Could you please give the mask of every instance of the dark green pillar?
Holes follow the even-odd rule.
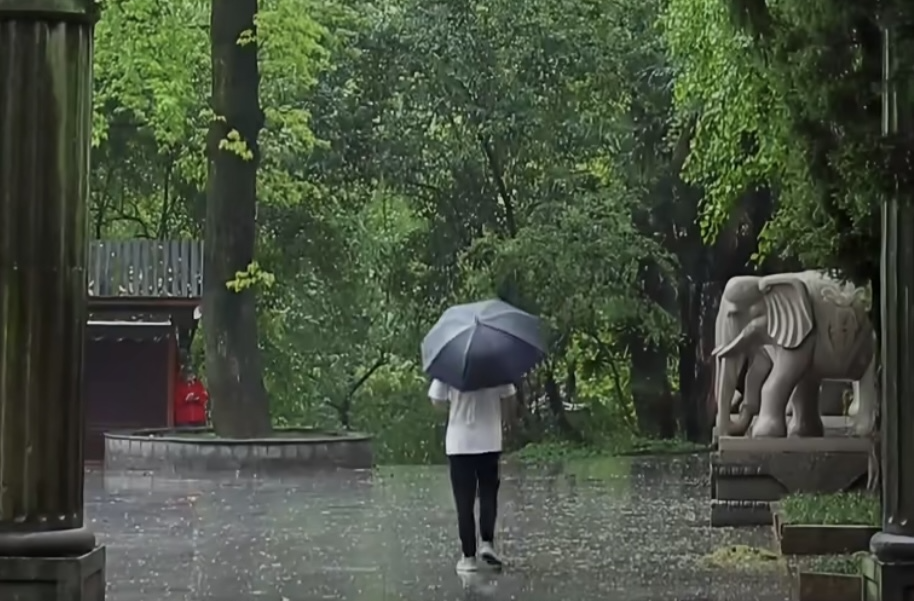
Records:
[[[909,139],[914,132],[913,92],[914,74],[901,72],[899,56],[908,61],[914,59],[910,39],[896,39],[900,33],[909,38],[911,33],[900,26],[899,15],[883,15],[885,19],[883,34],[883,132],[893,150],[886,172],[896,180],[895,191],[882,206],[881,306],[882,403],[881,410],[883,513],[882,529],[871,541],[872,561],[868,562],[865,570],[866,600],[914,601],[914,206],[910,184],[914,167],[910,162],[912,146]]]
[[[96,5],[94,0],[0,0],[0,599],[29,600],[96,601],[104,598],[104,549],[97,546],[94,535],[84,526],[83,477],[84,410],[82,364],[87,306],[86,254],[89,152],[91,139],[92,49]]]

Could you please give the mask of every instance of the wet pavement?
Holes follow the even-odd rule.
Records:
[[[776,572],[714,570],[702,560],[710,551],[733,543],[770,546],[769,529],[710,529],[706,457],[620,458],[588,461],[550,469],[509,466],[504,470],[497,542],[509,563],[504,573],[461,581],[454,569],[459,549],[447,475],[444,467],[397,467],[368,472],[341,472],[305,475],[283,479],[169,479],[140,475],[89,474],[86,485],[87,517],[108,550],[108,601],[396,601],[518,600],[523,601],[780,601],[789,598],[783,576]]]

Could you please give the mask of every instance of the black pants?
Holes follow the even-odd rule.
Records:
[[[457,455],[449,455],[450,475],[457,513],[459,535],[464,557],[475,557],[477,548],[476,523],[474,507],[478,492],[480,512],[479,519],[480,538],[485,542],[493,542],[497,512],[497,498],[500,481],[499,476],[500,452],[479,454]]]

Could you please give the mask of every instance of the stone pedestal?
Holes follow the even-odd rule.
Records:
[[[82,381],[82,361],[87,313],[87,214],[92,98],[92,50],[96,5],[95,0],[0,0],[0,315],[0,503],[0,601],[98,601],[104,597],[104,550],[96,548],[95,536],[83,524],[83,448],[85,412]]]
[[[914,601],[914,555],[888,556],[884,555],[885,545],[879,542],[885,536],[881,534],[874,536],[873,556],[863,559],[862,574],[864,580],[863,601]],[[909,551],[914,549],[914,539],[898,540],[903,547],[908,547]],[[877,555],[876,551],[883,555],[883,559]]]
[[[75,557],[49,558],[36,558],[0,557],[0,598],[4,601],[103,601],[105,597],[105,575],[106,553],[104,547],[97,547],[86,555]]]
[[[712,489],[711,526],[771,525],[770,504],[789,494],[800,492],[823,493],[836,493],[866,487],[869,440],[851,437],[797,438],[769,438],[723,437],[718,440],[718,450],[711,457],[711,483]]]

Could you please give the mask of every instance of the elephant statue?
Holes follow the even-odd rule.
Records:
[[[846,379],[858,381],[860,403],[875,405],[875,338],[873,326],[868,316],[865,290],[839,281],[818,270],[762,276],[740,276],[730,279],[725,287],[716,321],[714,394],[717,405],[717,430],[719,435],[741,435],[746,433],[754,415],[758,415],[750,432],[753,437],[823,436],[824,431],[818,404],[819,389],[822,379]],[[740,416],[735,423],[730,416],[730,405],[735,394],[740,373],[748,360],[750,365],[746,372]],[[793,410],[789,425],[787,420],[788,406]]]

